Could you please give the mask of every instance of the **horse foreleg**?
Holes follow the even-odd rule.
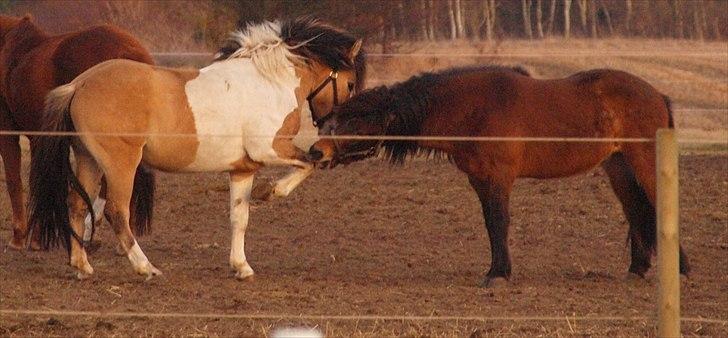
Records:
[[[21,151],[18,136],[0,136],[0,155],[3,161],[8,194],[10,198],[12,211],[13,236],[8,247],[19,250],[24,248],[28,231],[27,226],[25,205],[21,174]],[[5,127],[3,123],[0,123],[0,129],[5,129],[10,130],[10,127]]]
[[[252,172],[238,172],[230,174],[230,218],[232,235],[231,240],[230,265],[235,271],[235,277],[241,280],[251,278],[255,273],[248,263],[245,254],[244,243],[244,239],[249,217],[249,204],[254,175]]]
[[[252,198],[260,200],[268,200],[272,197],[286,197],[300,184],[313,173],[314,167],[311,165],[307,165],[303,167],[296,167],[286,176],[274,182],[266,182],[255,186],[252,192]]]
[[[484,219],[490,242],[491,252],[491,266],[480,286],[485,287],[494,287],[510,279],[511,271],[511,264],[508,246],[508,230],[510,219],[508,207],[510,185],[498,182],[491,179],[487,179],[483,180],[470,176],[469,179],[471,185],[475,190],[481,203]]]

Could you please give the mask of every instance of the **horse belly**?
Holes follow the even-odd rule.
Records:
[[[583,173],[597,166],[605,159],[616,150],[616,146],[612,144],[598,144],[592,145],[580,143],[553,143],[546,145],[534,145],[530,146],[524,155],[524,164],[521,170],[520,177],[539,178],[541,179],[565,177]]]

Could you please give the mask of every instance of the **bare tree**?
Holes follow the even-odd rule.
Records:
[[[625,34],[630,34],[631,30],[631,20],[633,13],[633,4],[632,0],[625,0],[625,5],[626,9],[625,18],[624,23],[625,21]]]
[[[542,10],[542,0],[537,0],[536,5],[536,19],[537,23],[536,24],[538,36],[541,39],[545,38],[544,37],[544,33],[542,19],[543,15]]]
[[[448,6],[448,13],[450,28],[450,39],[454,41],[457,37],[457,33],[456,29],[457,29],[455,21],[455,15],[454,11],[453,0],[448,0],[447,4]]]
[[[454,0],[454,11],[455,21],[457,32],[457,37],[460,38],[464,38],[465,36],[465,32],[462,11],[461,0]]]
[[[428,23],[428,33],[430,40],[434,40],[438,37],[436,35],[436,31],[435,27],[436,27],[438,23],[436,15],[435,16],[436,11],[435,4],[434,0],[429,0]]]
[[[685,36],[684,27],[684,22],[682,10],[682,4],[681,0],[672,0],[673,13],[675,22],[675,37],[682,40]]]
[[[568,39],[570,35],[570,9],[572,0],[564,0],[564,11],[563,9],[564,17],[564,36],[567,40]]]
[[[528,38],[532,40],[533,36],[531,24],[531,10],[530,12],[532,1],[530,0],[522,0],[522,10],[524,30],[525,33]]]
[[[549,17],[547,25],[547,33],[550,37],[551,33],[552,35],[555,18],[555,14],[556,4],[557,0],[551,0],[549,10]]]
[[[614,35],[614,30],[611,17],[610,12],[608,7],[604,1],[600,1],[599,3],[606,22],[610,37]]]
[[[496,7],[497,5],[495,0],[483,0],[482,5],[486,31],[486,38],[488,41],[492,41],[494,37],[494,33],[496,25]]]
[[[579,9],[581,28],[585,35],[587,31],[588,30],[587,25],[587,19],[589,4],[589,0],[577,0],[577,4]]]
[[[589,10],[590,18],[591,30],[590,28],[592,38],[598,38],[597,11],[597,3],[595,3],[599,0],[593,0],[592,6],[589,6],[588,10]]]
[[[421,39],[423,40],[427,40],[429,39],[428,32],[428,22],[427,8],[425,0],[420,0],[419,3],[420,17],[419,15]]]

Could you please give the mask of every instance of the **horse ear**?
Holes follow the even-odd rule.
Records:
[[[362,39],[359,39],[355,41],[355,42],[352,46],[349,51],[349,59],[353,64],[355,60],[361,50],[362,44]]]

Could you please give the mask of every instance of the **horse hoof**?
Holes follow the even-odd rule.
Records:
[[[146,274],[146,280],[150,280],[153,277],[162,275],[162,272],[150,263],[148,268],[148,272]]]
[[[239,269],[236,269],[235,278],[242,281],[246,281],[250,282],[254,281],[254,272],[252,268],[249,265],[245,264],[246,265]]]
[[[506,287],[508,285],[508,281],[506,278],[500,277],[486,277],[484,281],[480,284],[480,287],[492,289],[497,289]]]
[[[263,183],[258,184],[252,189],[251,193],[251,197],[256,200],[261,200],[266,201],[270,200],[273,194],[274,186],[273,182],[268,181]]]
[[[42,247],[38,241],[32,240],[27,248],[31,251],[42,251]]]
[[[23,240],[19,240],[15,238],[13,238],[8,244],[8,246],[10,249],[17,250],[19,251],[24,249],[25,247],[24,242]]]
[[[90,278],[93,274],[94,270],[91,266],[87,264],[85,267],[81,268],[80,267],[76,273],[76,277],[78,280],[82,280]]]

